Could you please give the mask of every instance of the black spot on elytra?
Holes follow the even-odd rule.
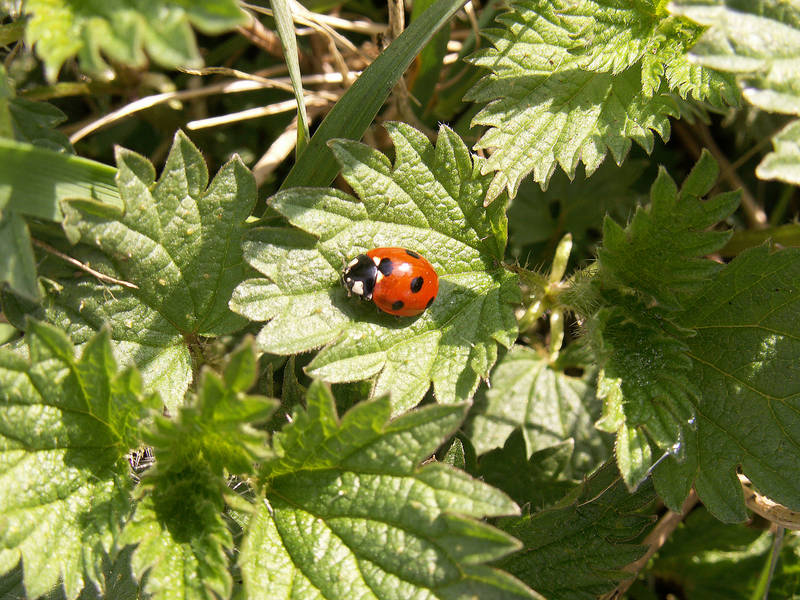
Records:
[[[402,309],[404,305],[404,301],[398,300],[392,303],[391,309],[396,311]]]
[[[436,298],[436,296],[432,296],[434,297],[431,297],[426,306],[426,309],[430,307],[435,300]]]
[[[418,293],[421,289],[425,280],[419,276],[412,279],[410,286],[412,293]]]
[[[416,259],[419,259],[420,257],[421,256],[417,253],[413,251],[405,249],[407,250],[405,250],[408,255]]]
[[[383,258],[378,265],[378,269],[383,275],[388,277],[392,273],[393,269],[393,264],[390,258]]]

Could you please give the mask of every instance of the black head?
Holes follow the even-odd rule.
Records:
[[[374,261],[370,257],[365,254],[360,254],[352,260],[343,271],[343,281],[348,292],[362,297],[367,300],[371,300],[377,278],[378,268]]]

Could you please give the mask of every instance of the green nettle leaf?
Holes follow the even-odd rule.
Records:
[[[794,510],[800,510],[800,485],[796,476],[797,448],[800,443],[800,366],[797,359],[800,349],[800,251],[794,248],[772,253],[764,246],[742,253],[706,285],[686,307],[680,318],[680,324],[696,331],[696,335],[685,340],[693,366],[692,377],[700,391],[694,399],[698,427],[687,439],[685,460],[681,463],[669,459],[656,469],[656,486],[670,507],[679,506],[692,483],[706,507],[717,517],[727,522],[744,521],[747,517],[736,467],[746,474],[760,492]]]
[[[800,8],[796,4],[766,0],[753,0],[746,2],[727,0],[707,0],[701,3],[689,0],[680,0],[669,6],[672,12],[686,17],[706,27],[706,31],[692,50],[692,57],[697,63],[719,71],[736,75],[745,99],[753,105],[766,111],[800,116]],[[800,184],[800,153],[798,149],[800,126],[796,120],[774,137],[775,152],[767,155],[757,169],[757,175],[763,179],[779,179],[796,185]]]
[[[129,515],[131,483],[125,453],[142,442],[139,429],[150,409],[159,405],[156,397],[142,398],[136,371],[119,372],[112,355],[108,330],[104,330],[86,344],[79,360],[72,345],[64,333],[51,326],[31,320],[26,338],[30,360],[0,348],[0,512],[3,516],[0,528],[0,573],[10,572],[22,559],[25,591],[31,599],[46,593],[61,581],[67,598],[74,599],[86,585],[102,587],[104,565],[116,551],[115,540],[125,518]]]
[[[277,456],[261,466],[266,493],[250,521],[239,559],[246,598],[306,598],[310,599],[393,598],[530,598],[536,595],[514,578],[483,563],[498,559],[519,548],[517,541],[479,520],[484,517],[518,513],[518,507],[503,493],[445,464],[435,462],[418,467],[461,425],[466,408],[462,405],[432,405],[389,422],[391,405],[387,397],[360,403],[338,419],[332,395],[325,385],[316,380],[307,391],[307,409],[296,410],[292,423],[273,439]]]
[[[699,391],[693,383],[692,364],[686,354],[691,330],[677,325],[673,317],[723,265],[701,257],[720,249],[729,239],[731,232],[706,230],[734,211],[739,201],[738,193],[721,194],[707,200],[700,200],[712,187],[718,174],[717,164],[708,152],[704,152],[680,189],[662,168],[651,190],[651,205],[637,210],[632,220],[624,229],[608,217],[605,221],[603,244],[598,253],[598,293],[604,304],[587,323],[591,341],[603,367],[598,383],[598,393],[605,401],[603,418],[596,424],[600,429],[617,434],[616,454],[619,467],[627,484],[634,488],[648,475],[656,457],[652,455],[651,441],[661,452],[682,454],[684,437],[695,422],[691,397]]]
[[[192,379],[192,362],[184,338],[164,316],[141,301],[133,290],[119,285],[102,283],[81,274],[79,280],[59,279],[63,286],[48,289],[38,306],[20,302],[9,295],[3,296],[3,310],[9,321],[24,330],[26,315],[32,315],[55,325],[62,329],[78,347],[87,342],[105,325],[109,328],[115,357],[119,362],[137,366],[145,389],[157,391],[170,410],[174,410],[182,398]],[[112,265],[93,256],[94,260],[82,260],[98,269],[103,262],[106,272],[113,272]],[[74,252],[75,257],[84,258],[80,253]],[[50,277],[46,269],[43,274]]]
[[[267,458],[266,433],[253,429],[252,424],[266,421],[278,405],[275,401],[259,396],[246,395],[256,379],[256,362],[251,340],[246,340],[241,347],[231,354],[222,377],[207,369],[202,374],[198,391],[193,402],[181,407],[178,418],[157,417],[155,429],[147,435],[147,441],[154,446],[158,464],[163,471],[179,471],[183,465],[195,463],[200,456],[210,471],[221,478],[224,473],[245,474],[251,472],[253,462]]]
[[[77,600],[103,600],[104,598],[116,600],[140,600],[140,586],[133,576],[130,564],[131,547],[126,547],[117,554],[114,561],[109,560],[105,563],[102,575],[101,593],[93,586],[84,587],[83,591],[77,596]],[[4,575],[0,576],[0,598],[7,600],[26,600],[32,597],[25,590],[23,579],[23,569],[21,565]],[[60,587],[55,587],[39,599],[44,600],[64,600],[65,596]]]
[[[795,185],[800,185],[800,119],[792,122],[775,135],[772,140],[774,147],[774,151],[767,154],[756,169],[757,176],[762,179],[777,179]]]
[[[745,525],[733,525],[722,523],[701,507],[697,507],[683,520],[683,526],[676,530],[659,551],[649,572],[659,579],[673,582],[685,590],[691,590],[686,600],[751,600],[764,594],[755,592],[764,574],[764,566],[770,563],[774,533]],[[800,536],[788,534],[781,545],[777,568],[769,585],[769,598],[791,598],[797,592],[797,554]]]
[[[687,52],[703,29],[665,14],[662,0],[650,0],[622,5],[614,0],[520,0],[512,3],[513,11],[498,18],[503,28],[483,31],[493,46],[475,53],[471,62],[492,71],[467,94],[470,100],[489,103],[475,118],[472,124],[490,127],[475,147],[493,150],[481,172],[497,172],[487,195],[491,201],[505,188],[514,197],[522,180],[529,172],[544,189],[558,164],[572,178],[580,161],[591,175],[610,151],[616,163],[621,164],[634,140],[648,152],[652,150],[655,132],[665,140],[670,136],[669,117],[678,115],[678,107],[671,93],[706,101],[718,107],[738,102],[733,78],[688,62]]]
[[[800,71],[800,9],[795,5],[769,0],[753,0],[749,2],[730,0],[706,0],[702,3],[689,0],[678,0],[669,7],[671,11],[704,26],[704,33],[692,50],[692,58],[713,69],[736,74],[742,87],[744,99],[766,111],[799,115]]]
[[[592,424],[600,417],[600,405],[593,392],[593,387],[583,379],[569,376],[552,368],[546,359],[530,348],[515,346],[497,365],[492,374],[491,387],[485,394],[485,401],[477,401],[473,418],[468,429],[469,436],[477,453],[481,454],[503,445],[513,430],[520,429],[525,440],[526,456],[550,447],[557,446],[571,439],[575,449],[572,459],[578,472],[588,471],[603,460],[607,454],[604,442]]]
[[[119,148],[117,183],[126,208],[123,214],[89,201],[64,202],[65,226],[68,236],[100,249],[108,258],[98,269],[139,287],[134,290],[98,283],[93,279],[80,290],[55,291],[48,305],[53,319],[63,327],[73,320],[76,328],[96,327],[98,322],[110,322],[121,357],[130,357],[151,375],[154,386],[164,393],[165,404],[174,411],[191,379],[191,362],[186,345],[179,338],[224,335],[240,329],[247,321],[229,311],[227,304],[235,285],[242,281],[249,271],[242,260],[241,245],[245,220],[255,204],[255,184],[250,172],[237,157],[222,167],[210,184],[203,157],[184,133],[177,133],[161,177],[156,182],[154,168],[144,157]]]
[[[683,342],[686,332],[665,331],[657,319],[666,320],[657,313],[652,316],[643,305],[619,299],[619,306],[601,310],[594,317],[595,333],[602,341],[597,344],[599,355],[604,365],[598,379],[598,396],[604,400],[603,416],[596,424],[599,429],[616,434],[615,454],[620,471],[629,487],[635,488],[648,476],[654,462],[650,441],[661,451],[680,455],[687,428],[691,428],[694,422],[694,413],[690,398],[697,391],[691,380],[691,362],[685,354],[687,347]]]
[[[204,0],[197,2],[174,0],[145,1],[141,0],[114,0],[88,3],[71,0],[26,0],[25,9],[32,15],[27,25],[25,38],[27,43],[35,46],[37,54],[44,61],[48,79],[55,80],[64,61],[77,55],[83,69],[95,76],[109,79],[114,76],[103,55],[117,62],[133,66],[143,66],[146,60],[144,52],[153,60],[165,67],[190,66],[202,66],[191,25],[208,34],[217,34],[243,24],[247,18],[235,0]]]
[[[578,172],[574,181],[561,171],[555,172],[545,192],[530,179],[523,182],[508,211],[509,225],[509,244],[513,253],[523,258],[529,253],[527,246],[547,242],[554,244],[569,232],[573,239],[573,255],[591,254],[596,244],[598,227],[606,214],[620,220],[626,220],[638,203],[647,200],[636,185],[648,166],[648,160],[628,160],[620,167],[610,161],[603,163],[591,177],[584,177]]]
[[[4,67],[0,64],[0,136],[20,141],[28,142],[40,147],[72,153],[72,147],[66,135],[54,128],[68,118],[63,112],[51,104],[44,102],[36,102],[23,98],[16,97],[16,93]]]
[[[563,506],[548,509],[535,514],[501,521],[500,526],[523,542],[525,550],[502,560],[498,564],[547,597],[568,600],[591,600],[611,590],[617,582],[632,575],[619,569],[644,555],[646,547],[636,543],[656,518],[647,511],[656,496],[649,482],[634,493],[630,493],[622,481],[613,465],[606,465],[586,481],[576,498],[566,498]]]
[[[384,155],[360,143],[338,140],[331,147],[342,167],[342,174],[361,200],[334,189],[297,188],[279,192],[269,204],[300,230],[263,228],[244,243],[245,260],[269,279],[250,279],[235,290],[230,307],[253,321],[270,320],[258,335],[258,345],[267,352],[281,354],[298,353],[325,346],[305,370],[311,375],[330,382],[358,381],[376,376],[373,395],[391,392],[395,413],[417,405],[432,383],[439,402],[452,403],[469,399],[496,360],[498,344],[509,348],[517,336],[517,327],[511,304],[519,300],[517,277],[501,267],[508,230],[502,201],[485,211],[482,204],[490,178],[480,175],[481,159],[472,156],[457,135],[444,126],[434,147],[421,132],[401,123],[386,126],[395,145],[396,157],[394,168]],[[371,304],[348,298],[340,281],[341,268],[356,254],[384,246],[406,247],[427,257],[439,274],[439,295],[429,310],[416,319],[402,319],[380,312]]]
[[[480,457],[475,475],[487,483],[507,493],[514,501],[530,510],[540,510],[554,504],[581,483],[582,478],[596,467],[597,462],[583,473],[576,472],[572,465],[575,454],[575,444],[572,439],[533,453],[528,457],[525,441],[520,431],[516,429],[508,438],[503,448],[491,450]]]
[[[232,354],[222,377],[204,370],[196,397],[189,403],[181,407],[176,419],[157,417],[152,429],[144,438],[154,449],[157,465],[146,473],[138,490],[139,500],[133,516],[123,531],[122,544],[138,544],[130,562],[137,579],[144,582],[144,590],[155,599],[228,598],[233,590],[227,555],[233,547],[233,537],[223,517],[226,474],[249,474],[255,462],[268,458],[265,433],[256,430],[250,424],[266,420],[277,406],[275,401],[245,394],[255,381],[256,365],[252,344],[247,342]]]
[[[624,229],[610,218],[605,218],[603,230],[603,243],[598,252],[599,278],[650,296],[664,308],[676,309],[715,273],[724,267],[720,264],[702,257],[721,249],[732,235],[731,231],[706,231],[710,227],[725,219],[738,207],[740,195],[739,191],[719,194],[705,201],[699,200],[711,190],[719,174],[716,162],[708,151],[704,150],[699,160],[679,190],[673,180],[662,167],[650,193],[650,206],[637,210],[632,220]]]

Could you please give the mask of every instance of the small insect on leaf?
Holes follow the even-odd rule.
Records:
[[[373,301],[379,309],[390,314],[406,317],[417,316],[426,310],[435,301],[438,290],[438,277],[436,271],[426,259],[416,252],[402,248],[393,247],[373,249],[352,259],[343,272],[343,282],[349,294],[354,294],[364,299]]]

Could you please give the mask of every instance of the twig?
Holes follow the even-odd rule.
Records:
[[[273,141],[269,148],[253,167],[252,171],[256,181],[257,186],[261,186],[272,172],[289,156],[296,146],[297,138],[297,118],[295,117],[282,133]],[[323,112],[322,108],[314,107],[310,107],[308,112],[309,122],[313,121]]]
[[[350,20],[330,15],[315,13],[315,18],[318,22],[327,24],[334,28],[361,33],[375,35],[382,34],[386,31],[387,25],[370,21],[360,20]],[[244,7],[257,12],[268,15],[272,15],[272,11],[266,8],[247,3],[241,3]]]
[[[446,49],[448,52],[457,53],[461,52],[463,46],[463,42],[450,39],[447,43]]]
[[[328,38],[328,45],[338,71],[343,77],[344,86],[348,88],[353,84],[353,80],[349,76],[349,68],[343,56],[339,51],[333,38]]]
[[[15,43],[15,44],[4,60],[4,67],[7,71],[13,60],[17,55],[23,46],[23,42],[19,41]]]
[[[783,127],[780,127],[770,134],[755,144],[740,156],[735,161],[731,163],[731,169],[737,170],[741,167],[756,154],[763,150],[763,148],[769,144],[774,136],[778,134]]]
[[[292,15],[295,21],[306,24],[319,33],[331,39],[339,46],[354,53],[361,54],[362,58],[366,58],[354,44],[349,39],[338,32],[323,20],[319,19],[318,13],[314,13],[298,2],[292,0]]]
[[[738,475],[744,494],[746,506],[752,511],[773,523],[781,527],[792,530],[800,530],[800,513],[792,510],[764,496],[752,489],[750,480],[744,475],[740,474]]]
[[[370,59],[365,54],[346,37],[337,32],[333,27],[330,19],[309,10],[304,6],[297,2],[292,2],[292,17],[294,22],[308,26],[314,31],[322,34],[329,38],[333,39],[338,46],[359,55],[366,60]],[[244,5],[255,12],[259,12],[263,14],[272,15],[272,10],[259,7],[254,5],[246,4]],[[383,28],[377,33],[382,33],[385,29],[385,25]],[[300,31],[296,29],[296,34],[299,35]],[[336,21],[345,21],[339,19]]]
[[[186,128],[190,130],[195,130],[233,123],[234,122],[278,114],[295,110],[297,109],[297,100],[291,99],[262,107],[257,107],[233,113],[203,119],[195,120],[186,123]],[[325,106],[329,105],[329,101],[325,99],[310,96],[305,99],[309,106]]]
[[[90,134],[100,129],[134,114],[157,105],[175,100],[179,101],[197,98],[220,93],[236,93],[271,88],[281,88],[285,85],[290,86],[290,78],[283,77],[261,81],[247,80],[231,81],[210,85],[199,89],[160,93],[142,98],[128,104],[98,119],[92,121],[71,135],[69,140],[73,144]],[[343,82],[343,76],[339,73],[325,73],[305,76],[302,79],[304,85],[339,83]],[[268,71],[285,72],[285,65],[276,68],[257,72],[255,76],[264,75]],[[351,72],[350,77],[357,77],[361,72]]]
[[[256,74],[251,74],[226,67],[208,67],[200,69],[179,68],[179,70],[189,74],[199,75],[222,74],[232,76],[238,79],[254,81],[261,83],[268,87],[272,87],[293,93],[294,91],[292,85],[286,82],[286,78],[281,78],[273,79],[262,77]],[[339,95],[325,91],[318,91],[306,90],[306,94],[310,96],[316,95],[328,100],[334,101],[338,100]]]
[[[98,279],[105,282],[119,285],[131,289],[139,290],[138,286],[132,283],[106,275],[63,253],[46,243],[33,238],[32,243],[36,246],[55,256],[92,275]]]
[[[643,542],[648,548],[644,555],[634,562],[626,566],[623,570],[632,574],[631,578],[625,580],[619,583],[613,591],[603,596],[601,600],[614,600],[622,597],[635,580],[638,573],[647,563],[650,559],[663,545],[672,533],[693,508],[698,501],[697,493],[692,489],[683,504],[679,513],[670,510],[664,515]]]
[[[394,108],[403,120],[426,133],[429,138],[435,139],[435,133],[424,125],[415,113],[411,105],[411,99],[419,106],[419,101],[413,97],[408,88],[405,78],[401,76],[393,88],[392,97]],[[385,41],[385,46],[387,46],[401,35],[404,29],[405,21],[404,0],[388,0],[389,18],[389,28]]]
[[[280,79],[275,79],[261,76],[261,75],[249,73],[228,67],[218,66],[211,66],[196,69],[178,66],[178,70],[187,74],[199,76],[218,75],[225,75],[240,80],[254,81],[265,85],[290,92],[294,90],[291,85]]]
[[[702,143],[709,150],[720,165],[721,170],[720,178],[726,180],[732,189],[741,189],[742,207],[746,218],[750,227],[758,229],[765,228],[768,222],[766,214],[752,194],[733,168],[730,162],[717,145],[707,127],[703,124],[698,122],[695,126],[695,130],[699,133]],[[690,151],[696,160],[700,156],[702,149],[689,128],[680,122],[673,122],[674,129],[684,144]]]
[[[442,64],[444,65],[448,65],[453,64],[457,62],[459,58],[459,54],[457,53],[452,53],[445,55],[443,59],[442,60]]]
[[[475,41],[475,46],[473,50],[479,49],[481,43],[480,28],[475,9],[471,0],[464,5],[463,9],[468,18]]]
[[[252,17],[247,25],[240,26],[236,29],[240,34],[269,54],[279,58],[283,58],[283,52],[280,40],[275,32],[268,29],[256,18]]]
[[[340,47],[359,56],[368,63],[371,62],[371,58],[367,56],[347,38],[320,19],[318,14],[311,11],[297,1],[291,1],[292,16],[295,22],[301,22],[310,25],[312,31],[318,33],[328,40],[328,47],[337,69],[344,76],[344,83],[347,88],[352,84],[352,79],[348,78],[349,68],[339,49]]]
[[[389,27],[388,35],[391,41],[400,36],[404,29],[405,25],[405,16],[403,0],[388,0],[388,5]]]

